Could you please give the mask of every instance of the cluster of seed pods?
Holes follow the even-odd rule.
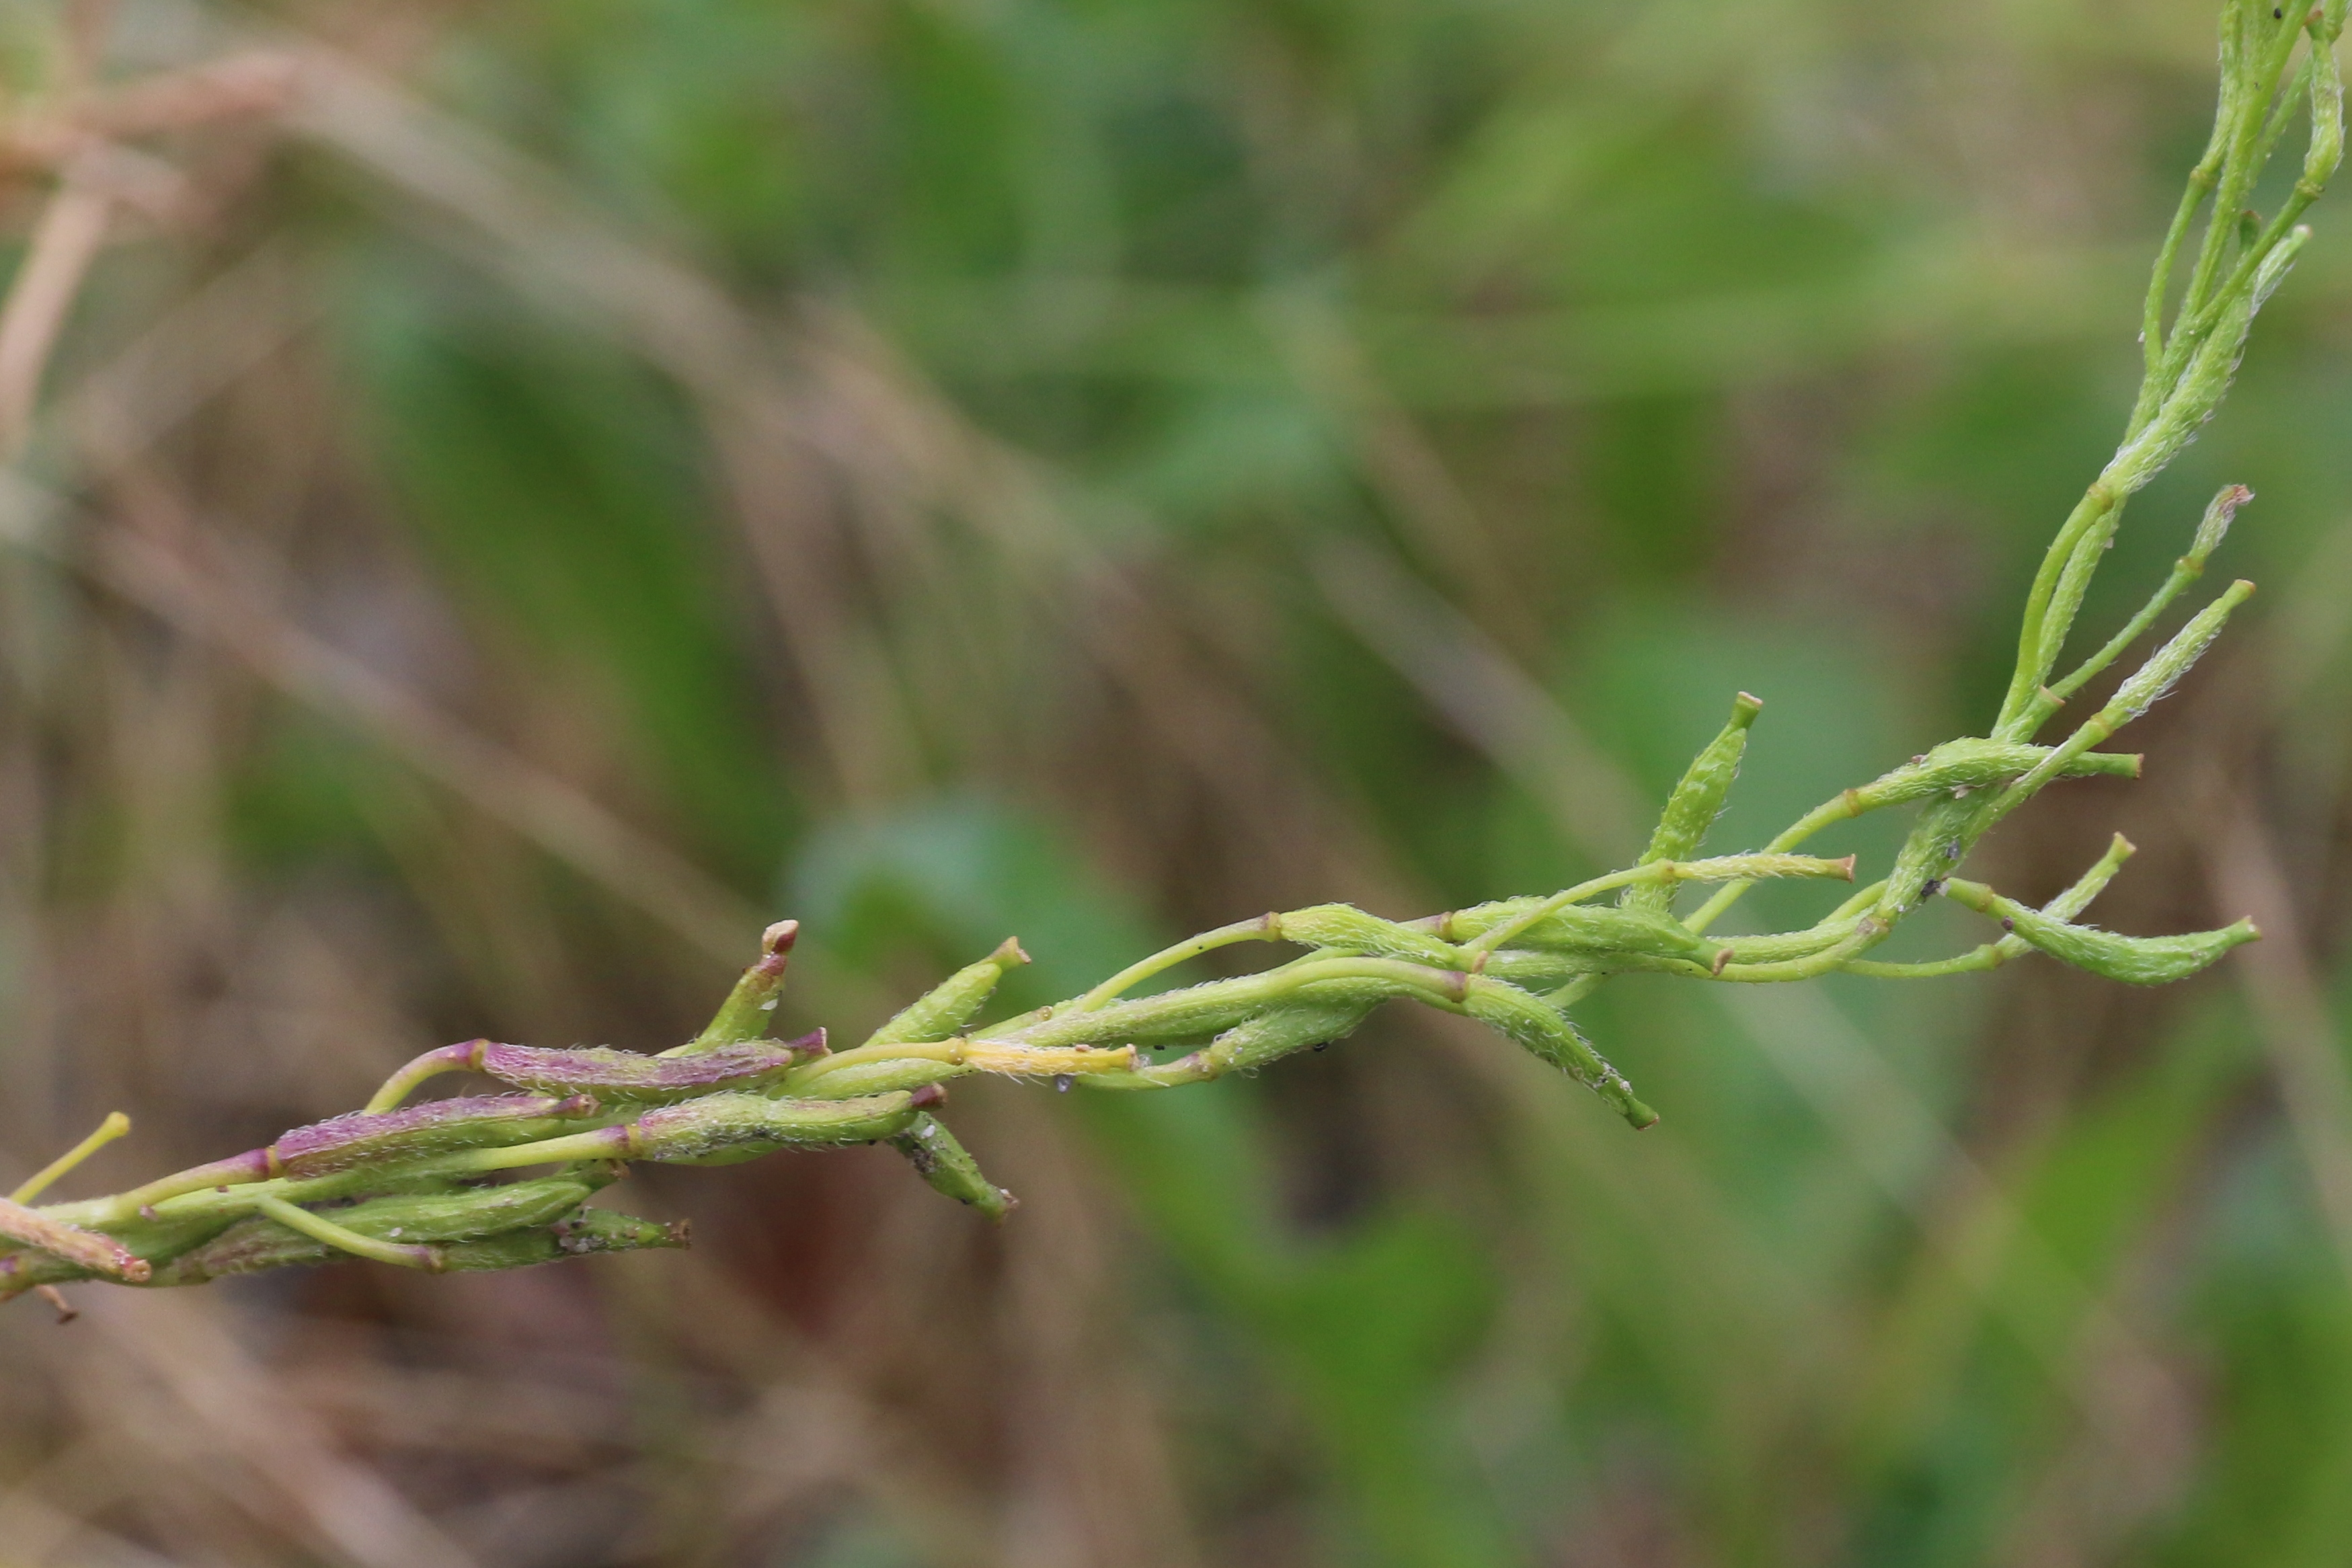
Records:
[[[1637,1129],[1658,1119],[1570,1018],[1566,1006],[1609,975],[1643,970],[1725,982],[1794,979],[1834,968],[1903,973],[1858,956],[1891,925],[1889,882],[1873,883],[1807,930],[1717,940],[1672,910],[1677,886],[1790,878],[1853,880],[1853,863],[1785,851],[1696,858],[1734,779],[1759,703],[1743,694],[1725,729],[1691,765],[1637,865],[1547,898],[1513,899],[1401,923],[1339,904],[1271,914],[1212,931],[1140,962],[1082,996],[973,1031],[970,1024],[1025,954],[1013,941],[951,976],[850,1050],[831,1051],[823,1030],[789,1041],[767,1038],[798,925],[782,921],[764,933],[759,956],[699,1036],[658,1056],[594,1047],[555,1050],[478,1039],[428,1052],[396,1071],[362,1110],[290,1131],[270,1144],[100,1200],[28,1206],[73,1156],[0,1204],[0,1298],[85,1279],[157,1287],[352,1257],[427,1270],[506,1268],[588,1253],[682,1245],[685,1233],[588,1203],[636,1162],[719,1165],[782,1151],[887,1142],[937,1190],[999,1219],[1014,1205],[936,1116],[950,1079],[979,1072],[1118,1090],[1161,1090],[1247,1070],[1345,1037],[1383,1001],[1406,999],[1475,1018],[1580,1081]],[[2252,934],[2250,926],[2159,940],[2119,937],[2073,921],[2129,850],[2122,842],[2072,890],[2039,911],[1948,875],[1929,888],[2000,920],[2005,935],[1941,968],[1989,967],[2032,946],[2083,966],[2143,984],[2190,973]],[[1994,742],[1959,742],[1923,756],[1813,814],[1825,821],[1911,800],[1948,804],[2042,769],[2050,777],[2137,773],[2137,758]],[[1214,948],[1248,941],[1289,942],[1309,952],[1272,969],[1136,997],[1134,987]],[[493,1079],[503,1092],[409,1102],[426,1081],[460,1072]]]

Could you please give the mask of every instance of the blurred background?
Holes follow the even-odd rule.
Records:
[[[2040,549],[2112,447],[2137,380],[2139,280],[2210,116],[2209,0],[572,0],[0,1],[0,1184],[19,1180],[118,1107],[137,1125],[58,1194],[106,1192],[350,1107],[410,1054],[465,1037],[663,1048],[700,1025],[772,918],[804,921],[787,1022],[853,1034],[1011,933],[1035,956],[1007,1005],[1065,996],[1187,931],[1334,898],[1401,917],[1559,886],[1619,860],[1740,687],[1768,701],[1717,847],[1749,847],[1815,801],[1989,720]],[[2352,1556],[2352,1100],[2344,1047],[2352,771],[2352,211],[2337,194],[2207,437],[2135,507],[2084,623],[2103,637],[2162,574],[2221,482],[2258,489],[2219,564],[2265,587],[2182,692],[2129,736],[2148,776],[2063,785],[1987,844],[1982,874],[2038,901],[2126,831],[2142,851],[2095,913],[2134,933],[2258,918],[2270,937],[2194,983],[2143,994],[2030,960],[1989,976],[1760,989],[1621,981],[1584,1013],[1664,1122],[1642,1137],[1496,1037],[1405,1010],[1263,1078],[1148,1099],[959,1086],[950,1119],[1025,1207],[994,1231],[873,1150],[638,1175],[614,1199],[696,1226],[696,1250],[438,1279],[363,1265],[159,1293],[80,1288],[70,1325],[30,1297],[0,1312],[0,1564],[775,1565],[813,1568],[2329,1563]],[[1811,919],[1836,898],[1801,886],[1742,906],[1747,929]],[[1906,926],[1905,957],[1982,940],[1958,910]],[[1885,854],[1895,819],[1826,837],[1824,853]]]

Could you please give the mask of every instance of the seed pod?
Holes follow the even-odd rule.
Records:
[[[1431,933],[1374,917],[1349,905],[1336,902],[1266,917],[1270,934],[1299,944],[1352,955],[1401,959],[1444,969],[1459,967],[1463,957]]]
[[[1216,1074],[1253,1070],[1297,1051],[1321,1047],[1346,1037],[1360,1025],[1376,1002],[1304,1002],[1280,1007],[1219,1035],[1202,1055]]]
[[[5,1198],[0,1198],[0,1235],[98,1276],[128,1283],[142,1282],[150,1276],[151,1265],[110,1236],[68,1224]]]
[[[2095,721],[2105,724],[2108,732],[2141,716],[2173,688],[2217,638],[2235,607],[2254,592],[2253,584],[2241,579],[2200,611],[2123,684]]]
[[[1633,954],[1710,963],[1717,949],[1674,921],[1646,911],[1586,904],[1569,904],[1554,910],[1510,937],[1510,946],[1550,952],[1602,954]],[[1518,918],[1549,900],[1530,898],[1503,900],[1442,916],[1433,922],[1437,935],[1447,941],[1466,941]]]
[[[832,1068],[795,1089],[799,1097],[815,1100],[842,1100],[898,1091],[910,1091],[957,1074],[957,1068],[929,1058],[902,1058],[866,1062],[852,1062]]]
[[[106,1237],[154,1269],[218,1235],[236,1220],[236,1215],[215,1213],[148,1219],[135,1217],[105,1226]],[[92,1270],[47,1251],[11,1251],[0,1257],[0,1299],[40,1284],[60,1284],[97,1277]]]
[[[1846,792],[1848,816],[1959,791],[1967,792],[2003,784],[2027,773],[2052,755],[2054,748],[1972,738],[1945,742],[1916,762],[1893,770],[1869,784]],[[2143,759],[2137,754],[2084,752],[2068,761],[2058,775],[2065,777],[2110,776],[2138,778]]]
[[[352,1113],[288,1131],[268,1149],[274,1173],[304,1178],[327,1174],[389,1158],[404,1158],[477,1147],[498,1147],[537,1141],[566,1131],[570,1122],[596,1115],[599,1105],[591,1096],[500,1095],[429,1101],[384,1113]]]
[[[476,1271],[524,1267],[590,1253],[685,1246],[685,1233],[605,1209],[581,1209],[547,1224],[532,1225],[446,1245],[441,1251],[441,1268],[450,1271]],[[220,1278],[287,1267],[310,1266],[346,1260],[350,1255],[257,1215],[236,1224],[211,1241],[159,1268],[150,1283],[157,1287],[201,1284]],[[357,1209],[336,1212],[338,1223],[347,1223]]]
[[[1928,884],[1944,882],[1993,819],[1998,795],[1986,800],[1941,798],[1921,812],[1914,829],[1906,838],[1885,881],[1877,908],[1896,917],[1916,907],[1927,895]]]
[[[1749,728],[1763,706],[1759,700],[1743,691],[1737,696],[1732,713],[1724,729],[1696,756],[1672,793],[1640,864],[1695,858],[1723,806],[1738,773]],[[1673,887],[1666,884],[1642,884],[1627,889],[1620,902],[1626,908],[1663,915],[1672,904]]]
[[[2134,938],[2069,922],[1998,894],[1983,884],[1954,879],[1946,888],[1953,899],[1997,920],[2031,945],[2060,960],[2107,978],[2139,984],[2165,984],[2196,973],[2238,945],[2257,939],[2261,933],[2249,919],[2220,930],[2152,938]]]
[[[769,1038],[773,1034],[771,1024],[782,994],[789,954],[798,935],[798,921],[787,920],[770,926],[762,934],[761,957],[746,970],[709,1025],[694,1040],[663,1054],[669,1057],[699,1055],[721,1047]]]
[[[748,1090],[771,1086],[799,1062],[824,1053],[824,1033],[821,1030],[789,1043],[762,1040],[720,1044],[689,1056],[658,1057],[605,1047],[543,1049],[484,1041],[475,1043],[468,1066],[516,1088],[548,1093],[592,1093],[604,1100],[645,1103],[667,1103],[720,1089]]]
[[[992,1026],[988,1037],[1038,1047],[1102,1044],[1181,1044],[1211,1037],[1246,1020],[1265,1003],[1253,976],[1238,981],[1213,982],[1088,1010],[1060,1013],[1019,1027]]]
[[[618,1157],[689,1163],[724,1156],[745,1158],[783,1147],[820,1147],[874,1142],[905,1126],[913,1098],[903,1091],[842,1100],[770,1099],[760,1095],[730,1092],[714,1094],[650,1112],[625,1126],[611,1129]]]
[[[985,1177],[970,1153],[943,1124],[929,1113],[918,1112],[911,1122],[887,1141],[906,1156],[932,1189],[979,1210],[992,1220],[1001,1221],[1018,1203],[1009,1192],[993,1184]]]
[[[319,1212],[340,1226],[370,1237],[413,1242],[455,1242],[473,1239],[517,1228],[549,1224],[580,1207],[590,1196],[616,1178],[616,1167],[589,1167],[585,1172],[436,1194],[399,1195]]]
[[[1563,1069],[1596,1093],[1638,1131],[1656,1123],[1658,1113],[1635,1098],[1629,1083],[1598,1052],[1567,1016],[1542,999],[1498,981],[1475,976],[1466,986],[1463,1010],[1510,1038],[1538,1057]]]
[[[1015,940],[1009,938],[986,958],[963,969],[894,1016],[866,1041],[866,1045],[936,1041],[954,1037],[987,1000],[1006,973],[1031,961]]]

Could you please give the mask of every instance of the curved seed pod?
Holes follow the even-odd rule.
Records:
[[[689,1056],[658,1057],[605,1047],[543,1049],[484,1041],[477,1043],[470,1067],[513,1087],[546,1093],[592,1093],[606,1100],[644,1103],[675,1101],[720,1089],[742,1090],[772,1086],[797,1063],[824,1053],[824,1031],[819,1030],[789,1043],[761,1040],[717,1045]]]
[[[1268,933],[1284,941],[1352,955],[1402,959],[1446,970],[1462,966],[1464,956],[1432,933],[1376,917],[1346,903],[1332,903],[1266,916],[1265,924]]]
[[[1006,973],[1031,961],[1015,939],[1009,938],[986,958],[963,969],[893,1017],[867,1039],[866,1045],[941,1040],[956,1035],[987,1000]]]
[[[772,924],[762,934],[760,958],[745,971],[710,1022],[695,1039],[662,1054],[667,1057],[698,1055],[724,1046],[767,1039],[774,1033],[770,1026],[782,994],[789,954],[796,940],[799,928],[797,921],[787,920]]]
[[[888,1142],[908,1159],[919,1175],[935,1190],[980,1211],[992,1220],[1001,1221],[1018,1203],[1012,1194],[990,1182],[966,1150],[943,1124],[928,1113],[919,1112],[904,1130],[890,1136]]]
[[[653,1111],[625,1126],[608,1130],[620,1158],[683,1163],[752,1148],[763,1152],[786,1146],[818,1147],[874,1142],[904,1127],[914,1098],[908,1093],[890,1093],[843,1100],[776,1099],[727,1091]]]
[[[1594,1091],[1636,1130],[1647,1129],[1659,1120],[1657,1112],[1635,1098],[1629,1083],[1598,1052],[1567,1016],[1542,999],[1498,981],[1475,976],[1466,985],[1462,1007],[1472,1016],[1497,1030],[1538,1057],[1559,1067]]]
[[[2139,984],[2165,984],[2196,973],[2238,945],[2258,939],[2260,932],[2250,919],[2219,930],[2154,938],[2135,938],[2068,922],[2000,895],[1980,883],[1955,879],[1947,885],[1948,896],[1982,913],[2000,919],[2005,927],[2034,947],[2066,963],[2111,979]]]
[[[1697,754],[1672,793],[1640,864],[1695,858],[1721,810],[1738,772],[1749,728],[1762,707],[1761,700],[1740,691],[1724,730]],[[1624,907],[1662,915],[1671,907],[1674,890],[1671,884],[1640,884],[1628,889],[1620,900]]]
[[[595,1116],[600,1107],[592,1096],[575,1095],[562,1099],[545,1096],[501,1095],[430,1101],[383,1113],[352,1113],[288,1131],[267,1150],[273,1173],[303,1178],[326,1174],[382,1160],[444,1152],[466,1148],[506,1146],[557,1135],[572,1121]]]

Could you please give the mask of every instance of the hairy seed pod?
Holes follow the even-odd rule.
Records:
[[[508,1146],[557,1135],[579,1120],[595,1116],[600,1107],[592,1096],[499,1095],[429,1101],[383,1113],[352,1113],[288,1131],[268,1149],[275,1173],[301,1178],[328,1174],[361,1165],[478,1147]]]
[[[1636,954],[1710,963],[1717,948],[1670,919],[1640,910],[1586,904],[1567,904],[1553,910],[1510,937],[1509,946],[1549,952],[1608,954]],[[1431,923],[1438,936],[1448,941],[1468,941],[1517,919],[1549,900],[1531,898],[1502,900],[1439,917]]]
[[[1672,793],[1640,864],[1687,859],[1696,856],[1719,814],[1739,770],[1749,729],[1763,705],[1759,700],[1743,691],[1737,696],[1731,716],[1721,731],[1696,757]],[[1662,916],[1671,906],[1674,890],[1671,884],[1649,883],[1628,888],[1620,901],[1625,907]]]
[[[938,1041],[955,1036],[988,999],[1006,973],[1031,961],[1016,940],[1009,938],[986,958],[963,969],[894,1016],[870,1037],[866,1045]]]
[[[979,1210],[992,1220],[1001,1221],[1018,1203],[1012,1194],[990,1182],[966,1150],[943,1124],[928,1113],[919,1112],[904,1130],[892,1135],[887,1142],[908,1158],[919,1174],[936,1191]]]
[[[1322,1047],[1344,1037],[1359,1026],[1376,1002],[1305,1002],[1281,1007],[1219,1035],[1202,1055],[1216,1074],[1253,1070],[1297,1051]]]
[[[724,1156],[751,1157],[743,1151],[769,1152],[782,1147],[824,1147],[872,1142],[900,1130],[908,1119],[913,1096],[901,1091],[843,1100],[777,1099],[728,1091],[649,1112],[625,1126],[608,1130],[622,1158],[689,1163]]]
[[[742,974],[709,1025],[695,1039],[662,1054],[667,1057],[699,1055],[730,1045],[767,1039],[772,1036],[772,1021],[782,994],[790,952],[798,936],[798,921],[787,920],[772,924],[762,934],[760,957]]]
[[[1866,811],[2006,783],[2025,774],[2053,755],[2053,748],[1973,738],[1945,742],[1918,760],[1846,794],[1847,814],[1857,816]],[[2084,752],[2064,763],[2060,777],[2115,776],[2138,778],[2143,759],[2137,754]]]
[[[479,1271],[519,1268],[594,1253],[685,1246],[684,1232],[605,1209],[583,1209],[552,1221],[448,1244],[441,1249],[441,1267],[446,1271]],[[205,1244],[160,1268],[149,1283],[156,1287],[200,1284],[221,1278],[287,1267],[311,1266],[350,1260],[350,1255],[257,1215],[240,1222]],[[347,1220],[352,1211],[342,1211],[337,1219]]]
[[[824,1053],[824,1034],[820,1030],[788,1043],[764,1040],[721,1044],[690,1056],[657,1057],[604,1047],[542,1049],[485,1041],[478,1044],[470,1067],[513,1087],[546,1093],[591,1093],[607,1100],[664,1104],[720,1089],[747,1090],[773,1085],[795,1064]]]
[[[1980,883],[1954,879],[1948,884],[1948,896],[1970,908],[1999,920],[2021,940],[2061,961],[2111,979],[2137,984],[2158,984],[2185,978],[2209,966],[2230,950],[2261,936],[2253,922],[2244,919],[2221,930],[2150,938],[2136,938],[2074,924],[1996,893]]]
[[[68,1224],[5,1198],[0,1198],[0,1235],[38,1254],[46,1254],[90,1275],[128,1283],[141,1283],[150,1276],[151,1264],[112,1237]],[[16,1253],[0,1258],[0,1268],[13,1274],[21,1267],[17,1259],[33,1254]]]
[[[1500,982],[1483,978],[1472,979],[1464,999],[1464,1010],[1538,1057],[1563,1069],[1591,1089],[1637,1130],[1647,1129],[1659,1120],[1657,1112],[1635,1098],[1629,1083],[1598,1052],[1567,1016],[1544,1000]]]
[[[1213,982],[1083,1011],[1060,1012],[1012,1031],[991,1027],[987,1037],[1038,1047],[1120,1044],[1153,1045],[1187,1043],[1210,1037],[1247,1019],[1265,1001],[1253,975],[1239,981]]]
[[[1462,955],[1431,933],[1372,916],[1346,903],[1320,905],[1266,917],[1267,931],[1282,940],[1350,955],[1400,959],[1444,969],[1461,966]]]
[[[797,1097],[814,1100],[842,1100],[898,1091],[913,1091],[958,1075],[967,1069],[930,1058],[887,1058],[877,1061],[847,1063],[794,1088]]]

